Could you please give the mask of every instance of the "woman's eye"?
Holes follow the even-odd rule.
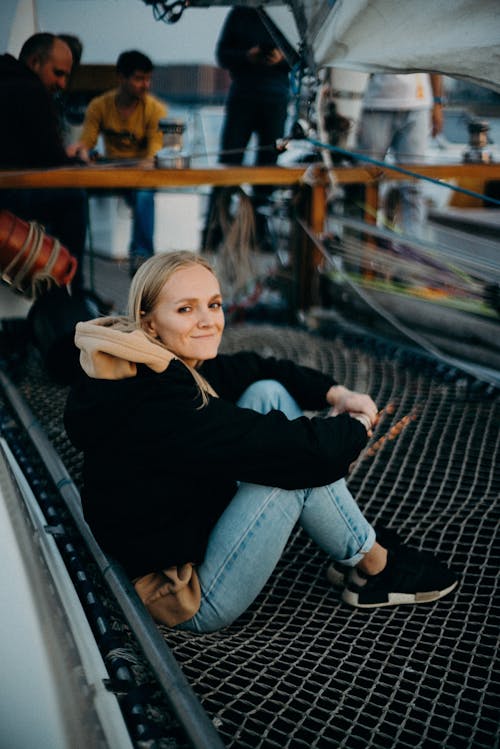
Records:
[[[185,313],[190,311],[192,307],[186,306],[178,309],[178,312],[181,313]]]
[[[210,309],[219,309],[222,307],[222,303],[218,301],[210,304]]]

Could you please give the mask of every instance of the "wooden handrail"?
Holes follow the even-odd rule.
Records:
[[[112,164],[53,168],[47,169],[0,170],[0,188],[66,188],[73,187],[97,189],[140,188],[181,188],[205,185],[220,186],[228,186],[244,184],[290,185],[300,181],[305,171],[305,167],[275,167],[217,166],[208,168],[162,169],[147,165],[135,166]]]
[[[205,185],[228,186],[241,184],[292,185],[302,181],[308,166],[300,165],[291,167],[215,166],[211,167],[178,169],[158,169],[151,165],[103,165],[97,165],[35,169],[0,170],[0,188],[60,188],[77,187],[98,189],[139,188],[181,188]],[[401,165],[419,175],[438,179],[495,180],[500,178],[500,164],[460,164]],[[333,171],[338,184],[364,184],[377,183],[384,179],[399,180],[408,180],[408,176],[383,167],[355,165],[335,167]],[[324,176],[324,169],[320,164],[316,169],[317,174]]]

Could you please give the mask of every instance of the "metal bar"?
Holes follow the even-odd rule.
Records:
[[[8,398],[37,449],[61,495],[82,537],[116,599],[129,625],[163,688],[172,708],[185,730],[195,749],[224,749],[219,735],[192,689],[164,639],[120,566],[109,559],[102,551],[85,520],[82,513],[79,493],[64,464],[52,445],[40,423],[34,416],[20,393],[8,377],[0,370],[0,380]]]

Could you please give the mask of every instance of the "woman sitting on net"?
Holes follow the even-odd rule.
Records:
[[[128,317],[104,318],[78,324],[75,338],[84,372],[70,392],[65,414],[66,429],[72,442],[84,452],[84,487],[82,498],[85,516],[103,550],[123,564],[144,604],[158,622],[199,633],[213,631],[230,624],[251,605],[272,574],[297,522],[331,559],[330,580],[344,583],[343,600],[354,607],[372,607],[437,600],[451,591],[457,583],[456,576],[429,554],[411,550],[397,543],[382,545],[349,492],[344,477],[366,443],[377,418],[377,407],[370,397],[338,385],[328,376],[306,367],[249,352],[226,355],[217,354],[225,322],[218,279],[204,258],[188,252],[175,252],[150,258],[137,272],[130,288]],[[318,410],[330,407],[329,418],[303,416],[302,409]]]

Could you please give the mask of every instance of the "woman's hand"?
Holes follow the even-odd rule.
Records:
[[[353,417],[361,421],[367,430],[369,436],[371,436],[371,428],[376,425],[378,409],[376,405],[369,395],[350,390],[344,386],[339,385],[330,387],[327,393],[326,398],[328,404],[332,407],[328,416],[336,416],[342,413],[348,413]]]

